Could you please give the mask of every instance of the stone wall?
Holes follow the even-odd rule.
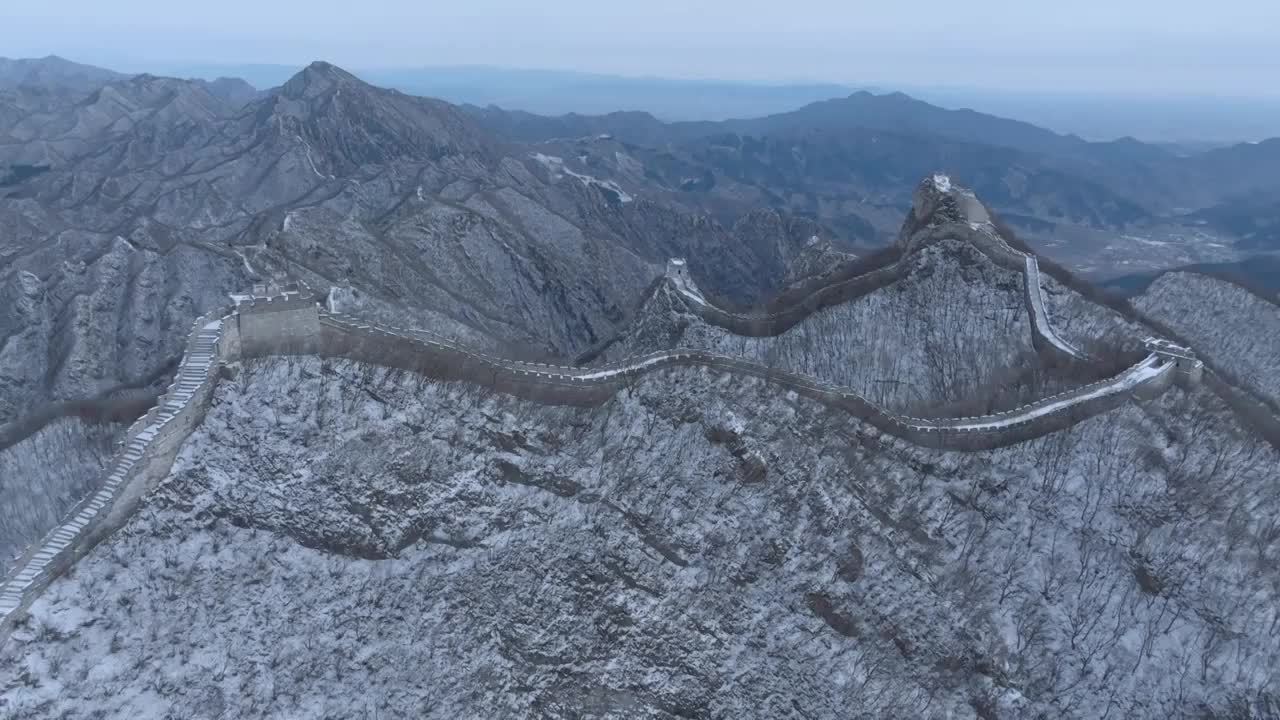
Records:
[[[704,367],[740,376],[754,377],[840,409],[870,423],[885,432],[927,447],[971,451],[1003,447],[1047,434],[1120,405],[1135,395],[1153,398],[1173,384],[1175,366],[1153,355],[1117,376],[1031,403],[1015,410],[974,418],[919,419],[895,415],[844,389],[812,380],[808,377],[704,351],[664,351],[590,369],[521,363],[482,354],[445,341],[422,340],[407,330],[380,327],[325,314],[319,320],[322,331],[317,353],[323,356],[345,358],[417,372],[439,380],[469,382],[540,403],[587,406],[601,404],[640,377],[669,368]]]
[[[707,322],[739,335],[754,337],[770,337],[779,335],[789,330],[820,310],[854,300],[891,284],[906,276],[906,266],[902,262],[818,288],[799,302],[772,314],[751,315],[735,314],[681,293],[691,311]]]
[[[446,340],[403,329],[382,327],[323,312],[313,298],[296,297],[241,305],[233,314],[200,318],[193,329],[178,374],[158,404],[128,430],[102,490],[83,501],[57,529],[27,552],[0,588],[0,644],[4,641],[27,607],[43,588],[128,519],[148,492],[169,473],[179,449],[206,414],[224,362],[277,355],[317,354],[403,369],[445,381],[471,383],[545,404],[599,406],[640,377],[673,368],[699,368],[759,379],[846,412],[891,435],[925,447],[967,451],[993,449],[1041,436],[1118,406],[1134,395],[1152,397],[1170,386],[1176,366],[1154,354],[1118,376],[1004,413],[978,418],[922,419],[896,416],[851,392],[807,377],[732,358],[701,351],[660,352],[596,368],[565,367],[515,361],[487,355]]]
[[[1202,371],[1202,383],[1226,403],[1236,414],[1246,427],[1250,428],[1274,447],[1280,451],[1280,421],[1269,406],[1248,392],[1234,385],[1217,372],[1211,371]]]
[[[1089,357],[1065,340],[1053,326],[1045,304],[1038,260],[1034,256],[1015,249],[1002,239],[991,225],[946,224],[924,230],[908,246],[913,249],[948,238],[961,240],[971,244],[997,265],[1024,275],[1024,302],[1031,320],[1033,345],[1045,360],[1056,365],[1090,361]]]
[[[202,421],[216,385],[219,365],[230,349],[230,342],[224,342],[223,328],[234,319],[230,316],[220,317],[224,309],[196,320],[177,374],[155,407],[129,428],[112,463],[103,487],[73,508],[66,520],[23,554],[0,588],[0,644],[4,641],[40,591],[126,521],[136,509],[143,496],[168,474],[178,451],[192,430]]]
[[[237,310],[240,351],[249,357],[275,353],[305,354],[315,352],[320,332],[315,298],[309,294],[294,294],[244,303]]]
[[[905,246],[906,250],[896,263],[852,278],[842,279],[817,288],[800,300],[774,313],[753,315],[731,313],[708,302],[692,283],[683,260],[668,267],[668,276],[691,311],[707,322],[739,335],[751,337],[770,337],[782,334],[820,310],[861,297],[899,281],[908,274],[911,255],[922,247],[949,239],[967,242],[999,266],[1024,275],[1024,303],[1031,321],[1033,346],[1046,361],[1055,365],[1088,362],[1090,358],[1061,337],[1052,325],[1044,300],[1038,261],[1034,256],[1016,250],[999,237],[991,226],[973,226],[961,223],[949,223],[921,229]]]

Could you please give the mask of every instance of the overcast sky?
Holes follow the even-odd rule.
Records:
[[[616,74],[765,81],[830,81],[853,84],[925,84],[1009,89],[1090,90],[1155,93],[1280,94],[1280,0],[1077,0],[1051,3],[1038,0],[579,0],[127,0],[0,0],[5,6],[0,27],[0,55],[19,57],[52,54],[136,71],[149,63],[302,63],[321,58],[353,69],[398,66],[476,64],[529,68],[569,69]]]

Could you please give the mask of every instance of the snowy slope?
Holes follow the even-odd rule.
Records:
[[[7,573],[14,556],[55,527],[75,504],[101,486],[105,479],[106,466],[115,450],[115,441],[123,432],[123,426],[90,424],[75,417],[55,421],[33,435],[0,452],[0,578]]]
[[[1188,340],[1205,358],[1232,376],[1235,381],[1275,402],[1280,404],[1280,307],[1273,304],[1234,284],[1199,274],[1175,272],[1162,275],[1134,303],[1141,311],[1166,324]]]
[[[660,293],[651,298],[626,335],[608,349],[605,358],[611,360],[658,349],[691,347],[747,359],[842,385],[884,407],[911,413],[935,413],[941,405],[964,406],[965,414],[976,414],[1015,406],[1079,384],[1086,378],[1055,376],[1045,371],[1034,349],[1021,274],[1001,267],[963,241],[946,240],[917,252],[907,277],[862,297],[817,312],[776,337],[745,337],[704,321]],[[973,398],[982,398],[984,406],[967,406]]]
[[[371,367],[306,358],[255,363],[218,389],[214,407],[182,451],[171,475],[129,523],[47,591],[0,655],[0,718],[107,717],[726,717],[980,717],[1157,718],[1231,710],[1262,718],[1280,690],[1272,669],[1280,662],[1276,516],[1280,517],[1279,457],[1238,430],[1212,394],[1169,392],[1154,404],[1129,406],[1040,440],[994,452],[962,454],[922,451],[754,381],[683,369],[652,376],[599,409],[551,408]]]
[[[1105,355],[1108,348],[1121,347],[1135,350],[1142,340],[1152,334],[1152,329],[1134,323],[1110,308],[1093,301],[1059,282],[1042,271],[1040,276],[1045,304],[1052,325],[1058,333],[1074,345],[1088,352]]]

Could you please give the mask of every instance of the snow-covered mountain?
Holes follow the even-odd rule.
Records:
[[[600,409],[556,409],[359,365],[306,359],[253,362],[241,382],[221,384],[211,414],[186,445],[170,476],[129,523],[48,591],[0,655],[10,672],[1,697],[11,717],[181,714],[187,717],[373,714],[398,716],[827,717],[1101,717],[1110,708],[1126,717],[1273,712],[1277,656],[1274,542],[1266,521],[1278,513],[1274,451],[1242,432],[1210,393],[1177,394],[1089,421],[1058,435],[989,454],[941,453],[914,448],[763,385],[679,372],[645,381]]]
[[[1276,372],[1280,367],[1280,305],[1231,282],[1196,273],[1174,272],[1160,276],[1134,303],[1140,310],[1166,324],[1203,350],[1203,354],[1237,381],[1268,400],[1276,407],[1280,407],[1280,377]]]
[[[675,347],[695,348],[742,358],[849,388],[884,408],[915,414],[980,414],[1014,407],[1106,375],[1113,367],[1060,366],[1037,355],[1036,331],[1028,309],[1023,262],[1000,263],[969,238],[975,231],[967,217],[950,217],[940,223],[957,227],[957,234],[938,233],[925,247],[912,248],[912,236],[937,221],[935,213],[924,213],[930,220],[906,222],[898,249],[874,259],[838,259],[819,274],[799,278],[765,306],[735,313],[736,321],[717,310],[708,314],[705,303],[678,282],[663,282],[649,296],[629,328],[591,357],[601,363]],[[1139,351],[1143,329],[1043,274],[1038,278],[1049,316],[1061,334],[1096,357],[1107,357],[1119,362]],[[917,190],[917,205],[929,203],[922,196],[950,197],[965,192],[929,178]],[[827,288],[858,285],[838,295],[840,303],[817,300]],[[991,234],[990,245],[1003,244],[994,226],[983,220]],[[980,206],[979,212],[989,220],[989,211]],[[743,334],[743,326],[759,328]]]
[[[184,426],[174,461],[113,532],[34,599],[0,651],[0,717],[379,717],[925,718],[1274,717],[1280,714],[1279,450],[1251,430],[1211,384],[1195,382],[1197,344],[1137,365],[1179,382],[1124,389],[1112,404],[1000,449],[932,449],[819,392],[798,392],[792,372],[871,394],[885,377],[922,388],[879,398],[946,412],[947,391],[987,394],[998,370],[1020,362],[1060,385],[1085,382],[1072,373],[1112,374],[1103,351],[1129,353],[1158,331],[1048,279],[988,221],[983,205],[962,189],[932,176],[921,184],[896,254],[805,280],[735,321],[697,288],[695,254],[651,286],[646,306],[602,359],[701,342],[727,359],[630,374],[599,401],[562,405],[554,394],[520,391],[519,378],[576,388],[623,370],[608,363],[577,369],[501,361],[490,380],[465,370],[475,350],[450,351],[457,365],[385,355],[383,364],[306,351],[308,341],[365,357],[406,345],[392,332],[321,314],[295,293],[195,325],[197,339],[238,327],[243,358],[213,368],[213,352],[193,343],[173,394],[208,396],[202,421]],[[248,352],[275,341],[287,355]]]
[[[245,94],[206,83],[145,75],[107,80],[88,94],[1,109],[0,136],[0,295],[13,303],[0,309],[0,423],[25,416],[49,401],[83,398],[142,382],[174,361],[192,319],[223,303],[228,294],[283,272],[318,287],[353,286],[371,308],[401,308],[400,317],[492,346],[519,347],[530,355],[570,357],[614,334],[670,255],[720,257],[702,280],[729,298],[755,297],[784,276],[788,261],[816,231],[813,225],[765,213],[729,227],[654,199],[641,186],[626,189],[629,203],[584,172],[555,172],[529,147],[506,141],[447,103],[376,88],[327,63],[316,62],[276,90],[245,102]]]

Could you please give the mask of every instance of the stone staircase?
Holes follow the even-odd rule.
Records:
[[[1115,377],[1004,413],[974,418],[921,419],[895,415],[844,389],[742,360],[699,351],[679,350],[660,352],[592,368],[531,363],[487,355],[428,332],[376,325],[321,310],[315,303],[279,302],[269,308],[280,313],[299,313],[304,306],[315,315],[313,349],[301,351],[269,323],[255,329],[262,351],[242,357],[304,353],[343,357],[345,351],[356,351],[354,359],[435,374],[445,373],[443,378],[489,385],[500,391],[524,396],[519,387],[542,386],[531,399],[556,402],[581,397],[598,403],[643,375],[674,367],[703,367],[760,379],[855,414],[885,432],[927,447],[957,450],[991,449],[1035,437],[1106,410],[1144,389],[1153,394],[1169,386],[1175,365],[1155,353]],[[223,353],[239,359],[239,348],[219,344],[225,333],[232,344],[246,340],[243,311],[247,305],[219,319],[202,318],[194,325],[178,374],[157,405],[129,429],[102,488],[74,508],[67,520],[31,548],[0,587],[0,643],[38,592],[126,518],[147,485],[138,478],[163,476],[188,432],[202,419],[192,402],[199,394],[206,403],[216,382],[215,370]],[[1033,262],[1027,261],[1028,281],[1033,281]],[[424,354],[435,358],[436,365],[420,362]]]
[[[114,502],[138,463],[145,458],[148,446],[164,427],[182,411],[209,377],[209,370],[217,360],[217,345],[224,320],[201,320],[189,344],[177,375],[158,405],[131,427],[121,448],[113,459],[107,479],[100,489],[74,508],[65,522],[47,535],[20,559],[13,572],[0,587],[0,624],[21,608],[32,587],[58,570],[53,566],[67,554],[74,552],[74,546],[85,534],[86,529],[104,513],[109,513]]]

